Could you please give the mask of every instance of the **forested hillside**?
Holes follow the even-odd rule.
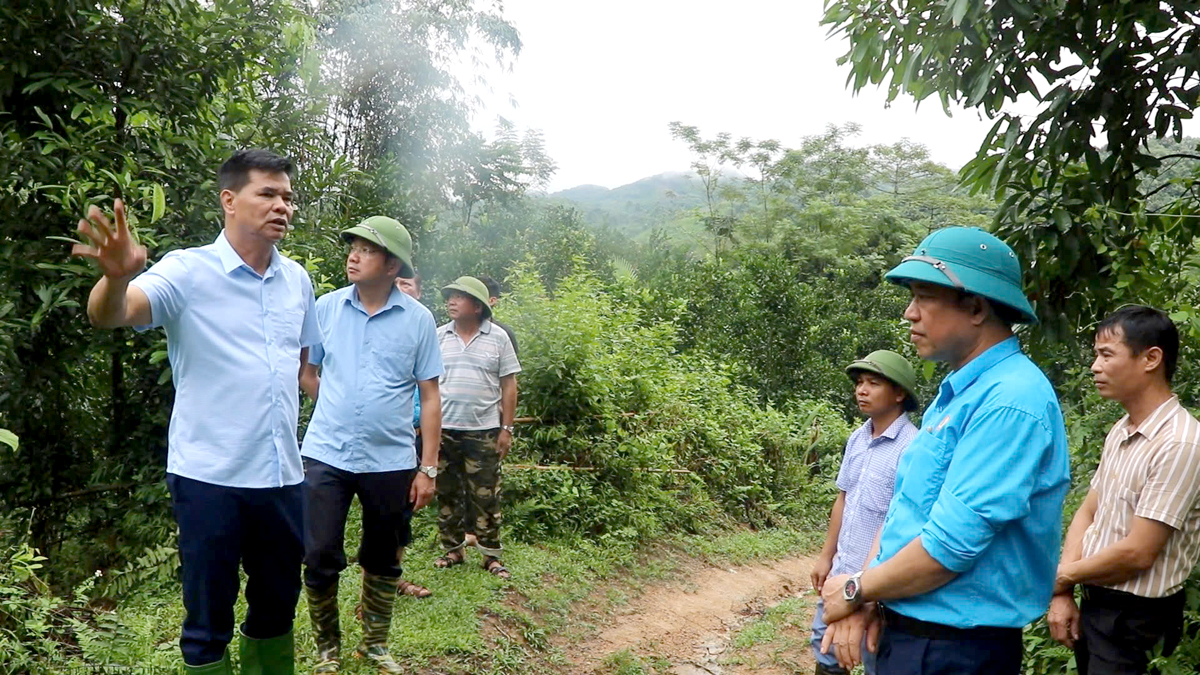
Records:
[[[174,397],[163,332],[91,329],[84,308],[98,272],[68,254],[75,224],[91,203],[106,209],[121,196],[153,263],[174,249],[211,243],[220,230],[215,168],[239,146],[272,147],[296,160],[297,216],[280,251],[307,267],[319,294],[345,285],[345,248],[336,233],[373,214],[401,219],[413,234],[428,307],[445,318],[438,287],[465,273],[501,278],[506,292],[496,312],[520,337],[523,371],[513,463],[555,469],[516,471],[505,477],[505,535],[544,565],[520,592],[559,580],[553,558],[571,559],[595,581],[669,538],[741,530],[821,533],[842,448],[857,419],[844,366],[882,347],[917,359],[900,319],[909,295],[881,278],[926,235],[949,225],[985,227],[1011,242],[1027,266],[1027,289],[1042,322],[1019,332],[1022,344],[1054,382],[1066,413],[1075,476],[1067,519],[1084,495],[1105,434],[1120,410],[1097,395],[1088,372],[1093,325],[1128,301],[1168,310],[1184,332],[1177,387],[1185,405],[1200,402],[1200,260],[1193,246],[1200,223],[1200,147],[1180,126],[1198,104],[1197,14],[1149,3],[917,2],[906,5],[929,21],[901,23],[849,0],[828,0],[827,24],[852,42],[843,65],[855,89],[888,81],[894,96],[954,102],[997,119],[974,160],[960,171],[934,162],[918,138],[866,145],[853,121],[781,139],[746,138],[736,129],[699,129],[683,120],[660,130],[690,151],[693,165],[611,189],[585,185],[545,196],[555,165],[539,133],[503,124],[488,138],[471,129],[472,105],[451,65],[475,43],[504,68],[522,51],[520,33],[498,10],[461,2],[51,1],[0,7],[0,322],[0,672],[50,672],[100,664],[176,668],[179,601],[175,529],[165,482],[166,424]],[[434,663],[450,672],[528,673],[522,659],[547,647],[531,620],[493,598],[500,588],[487,587],[462,620],[478,624],[482,614],[526,623],[529,635],[497,645],[448,640],[404,654],[414,668]],[[1026,632],[1028,673],[1074,673],[1070,655],[1037,624]],[[1200,581],[1189,580],[1188,637],[1164,672],[1193,672],[1200,664]],[[980,45],[1004,21],[1019,23],[1029,43]],[[1045,57],[1069,48],[1092,72],[1085,83]],[[1040,117],[1009,115],[1002,104],[1035,93]],[[1068,26],[1074,17],[1115,27],[1082,39]],[[927,362],[920,372],[922,394],[931,394],[944,374]],[[1138,32],[1145,21],[1166,22],[1162,38]],[[414,544],[419,556],[434,550],[433,535]]]

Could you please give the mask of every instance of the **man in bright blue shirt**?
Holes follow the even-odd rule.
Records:
[[[882,528],[877,559],[866,572],[827,581],[823,595],[827,621],[842,624],[830,640],[840,660],[854,663],[858,646],[851,641],[864,630],[873,632],[878,615],[871,603],[883,602],[884,629],[879,641],[877,662],[880,675],[1020,673],[1022,650],[1021,629],[1046,611],[1054,586],[1064,497],[1069,487],[1069,460],[1063,416],[1053,388],[1042,372],[1022,353],[1010,326],[1036,319],[1021,290],[1021,267],[1010,247],[979,229],[947,228],[930,234],[886,279],[909,287],[913,298],[904,316],[911,324],[910,336],[922,358],[949,363],[952,369],[923,417],[922,430],[906,450],[898,468],[895,492]]]
[[[303,266],[280,255],[274,245],[287,234],[293,212],[290,161],[267,150],[238,150],[218,171],[224,228],[212,245],[170,252],[143,274],[147,251],[131,238],[120,199],[114,205],[115,227],[94,205],[78,228],[93,244],[75,246],[72,253],[95,260],[105,274],[89,295],[88,317],[96,327],[165,327],[176,396],[169,425],[167,475],[178,531],[185,617],[180,643],[186,673],[232,674],[227,646],[233,635],[235,603],[239,592],[239,565],[246,573],[247,616],[240,630],[241,667],[244,675],[290,675],[293,671],[292,623],[300,589],[302,542],[301,462],[296,440],[299,400],[298,376],[308,348],[320,341],[311,282]]]
[[[412,276],[411,239],[404,227],[393,219],[377,215],[341,233],[350,246],[345,269],[351,285],[322,296],[315,306],[323,341],[312,349],[301,383],[316,405],[303,442],[305,525],[305,586],[318,652],[317,673],[335,673],[340,671],[340,629],[337,598],[339,574],[345,569],[344,532],[350,503],[356,495],[362,507],[362,533],[358,561],[364,573],[360,606],[364,633],[356,651],[382,673],[403,673],[387,650],[387,636],[401,570],[400,552],[409,544],[412,512],[428,504],[435,492],[441,419],[438,378],[444,373],[434,318],[428,309],[395,286],[397,275]],[[423,451],[418,473],[412,412],[415,390],[421,395]]]

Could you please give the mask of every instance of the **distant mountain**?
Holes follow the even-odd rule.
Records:
[[[547,195],[546,199],[561,203],[568,203],[579,209],[589,223],[599,226],[608,226],[635,239],[643,238],[655,227],[671,228],[682,221],[691,222],[696,209],[705,205],[704,187],[699,177],[691,172],[667,172],[641,179],[632,183],[611,189],[596,185],[584,184]],[[737,173],[729,177],[741,177]]]

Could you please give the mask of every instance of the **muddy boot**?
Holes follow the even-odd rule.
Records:
[[[309,613],[317,650],[317,663],[313,671],[314,675],[340,673],[340,636],[339,611],[337,599],[338,585],[336,581],[328,588],[320,591],[306,585],[305,590],[309,609]]]
[[[293,633],[290,631],[285,634],[274,638],[262,639],[249,638],[243,631],[240,636],[240,675],[294,675],[294,648]]]
[[[358,656],[367,659],[379,673],[389,675],[400,674],[404,672],[389,654],[387,647],[387,640],[399,577],[387,577],[374,575],[364,571],[361,598],[363,633],[362,641],[356,649]]]
[[[199,666],[194,666],[184,665],[184,671],[185,675],[233,675],[233,669],[229,653],[227,651],[219,661]]]

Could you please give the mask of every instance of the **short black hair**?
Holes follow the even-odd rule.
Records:
[[[1023,316],[1021,312],[1007,305],[978,294],[959,289],[957,296],[957,301],[960,305],[974,298],[978,297],[986,304],[991,307],[992,313],[1006,326],[1011,330],[1014,325],[1022,322]]]
[[[249,181],[250,171],[255,169],[270,173],[285,173],[291,178],[294,174],[294,166],[291,160],[266,149],[256,148],[238,150],[221,165],[218,174],[220,190],[230,190],[236,192],[242,189]]]
[[[1023,313],[1009,305],[989,300],[993,310],[997,317],[1011,329],[1013,325],[1022,323],[1025,319]]]
[[[1096,329],[1096,335],[1110,333],[1119,328],[1122,335],[1122,341],[1129,347],[1132,354],[1136,356],[1153,347],[1159,347],[1163,354],[1163,367],[1167,382],[1170,383],[1176,370],[1180,341],[1177,327],[1165,312],[1148,306],[1130,305],[1117,310],[1099,323]]]
[[[490,297],[500,297],[501,293],[501,288],[499,283],[489,276],[482,275],[475,277],[486,286]]]

